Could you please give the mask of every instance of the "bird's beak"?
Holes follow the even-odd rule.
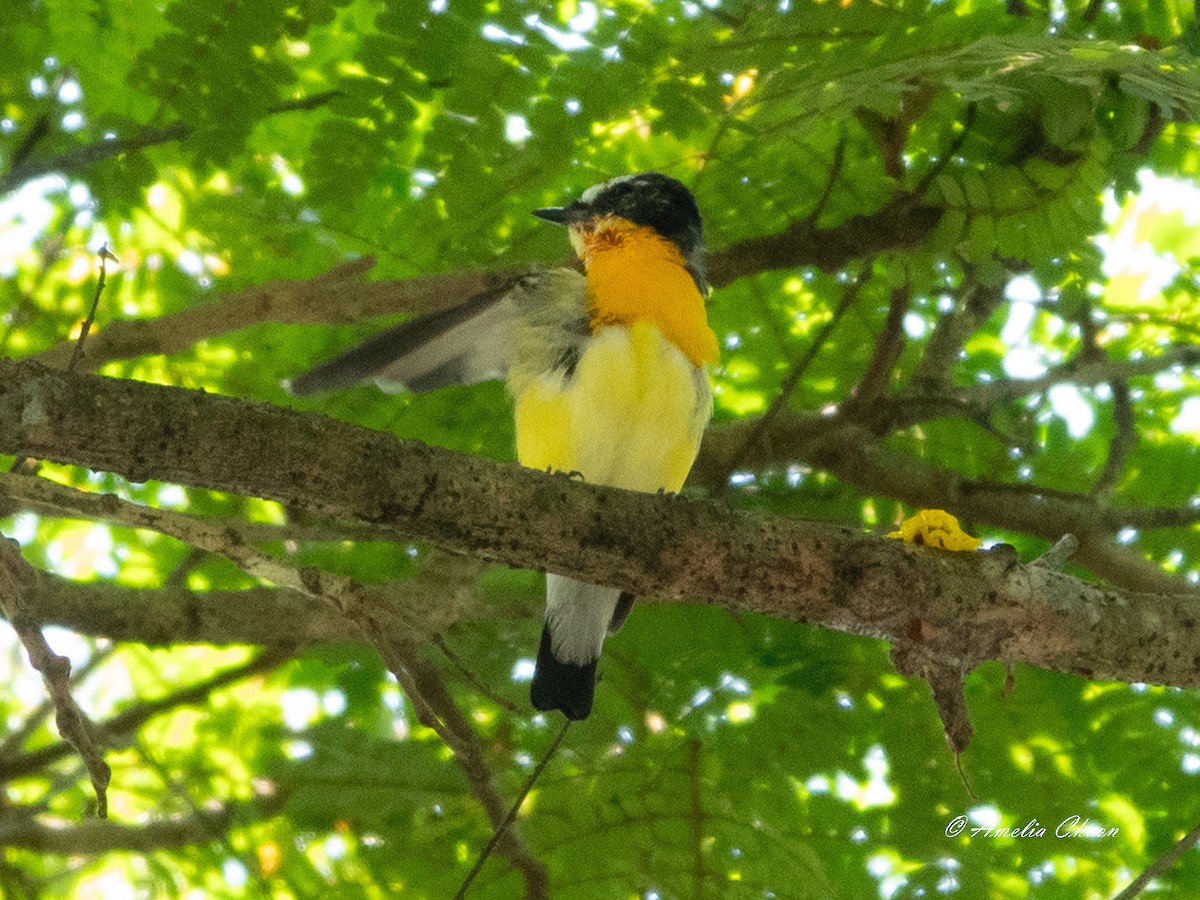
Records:
[[[587,218],[591,212],[585,204],[577,201],[562,207],[551,207],[532,210],[533,215],[546,221],[562,225],[570,225]]]

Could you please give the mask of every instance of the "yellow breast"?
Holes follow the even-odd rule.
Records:
[[[679,247],[650,228],[619,219],[609,219],[601,227],[582,236],[581,248],[587,274],[589,312],[594,330],[607,325],[629,325],[640,320],[656,324],[664,337],[676,346],[696,367],[716,363],[719,354],[717,340],[707,323],[704,298],[687,268]]]
[[[711,398],[706,373],[688,360],[674,343],[666,340],[656,325],[643,321],[630,326],[601,327],[588,342],[572,374],[554,370],[528,383],[516,398],[516,430],[518,459],[527,467],[578,473],[591,482],[647,492],[680,490],[697,453],[700,439],[711,413]]]

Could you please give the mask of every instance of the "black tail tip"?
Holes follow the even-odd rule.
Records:
[[[594,695],[597,660],[584,665],[562,662],[553,657],[549,628],[544,626],[540,643],[530,694],[532,706],[539,711],[561,710],[568,719],[576,721],[586,719],[592,710]]]

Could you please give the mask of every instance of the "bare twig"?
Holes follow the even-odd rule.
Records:
[[[511,805],[505,817],[497,827],[456,894],[454,900],[462,900],[485,863],[516,817],[522,804],[559,748],[572,721],[567,719],[535,768]]]
[[[1115,379],[1109,383],[1112,393],[1112,407],[1114,426],[1114,432],[1110,442],[1108,455],[1103,469],[1092,487],[1091,495],[1095,500],[1106,503],[1116,488],[1124,472],[1129,453],[1134,449],[1137,439],[1134,414],[1127,381]]]
[[[842,170],[847,139],[845,131],[841,130],[830,165],[826,183],[821,195],[808,215],[806,220],[815,224],[825,209],[831,197]]]
[[[1196,826],[1156,859],[1112,900],[1131,900],[1142,892],[1154,878],[1162,874],[1175,864],[1182,855],[1195,846],[1200,839],[1200,823]]]
[[[12,167],[6,175],[0,176],[0,195],[13,190],[28,180],[53,172],[75,172],[97,162],[120,155],[168,143],[185,140],[193,133],[194,128],[186,123],[177,122],[163,127],[145,127],[130,137],[99,141],[79,146],[58,155],[39,159],[30,157],[19,161],[14,159]],[[328,91],[300,99],[281,102],[267,109],[266,116],[320,107],[339,95],[340,91]]]
[[[858,383],[844,405],[849,409],[872,404],[884,394],[893,369],[902,351],[904,343],[903,321],[911,301],[911,291],[905,286],[892,290],[888,312],[883,329],[877,337],[872,355]]]
[[[140,702],[124,710],[110,719],[93,725],[94,731],[109,741],[128,735],[151,719],[180,707],[204,702],[213,692],[256,674],[271,670],[289,657],[291,650],[283,647],[266,648],[248,662],[225,670],[208,679],[181,689],[157,699]],[[0,755],[0,782],[5,782],[37,772],[67,755],[71,748],[63,742],[39,748],[28,753]]]
[[[1103,359],[1075,359],[1053,368],[1037,378],[1027,379],[1006,379],[965,389],[963,395],[975,401],[987,405],[1045,391],[1060,383],[1070,383],[1082,386],[1127,379],[1141,375],[1155,374],[1176,365],[1193,366],[1200,364],[1200,344],[1175,344],[1164,348],[1160,354],[1134,359],[1117,360]]]
[[[88,311],[80,330],[79,336],[75,343],[73,352],[66,371],[74,372],[81,358],[86,340],[94,323],[99,301],[106,284],[107,264],[109,260],[119,264],[119,260],[109,252],[107,244],[103,244],[98,252],[100,273]]]
[[[47,854],[72,855],[93,855],[119,850],[126,850],[141,853],[207,843],[227,831],[236,819],[244,817],[264,817],[274,814],[282,804],[282,798],[272,798],[200,811],[183,819],[162,819],[139,826],[129,826],[107,821],[86,821],[70,827],[43,824],[31,818],[3,817],[0,821],[0,847],[24,848]]]
[[[513,831],[491,771],[484,759],[478,736],[452,698],[440,673],[423,659],[417,649],[386,635],[360,609],[349,613],[361,624],[388,667],[397,678],[413,705],[420,722],[433,729],[454,752],[456,761],[468,779],[472,792],[480,802],[495,830],[492,844],[523,874],[526,900],[543,900],[548,897],[548,877],[544,864],[532,854],[521,838]]]
[[[0,743],[0,782],[7,780],[3,775],[3,760],[17,755],[26,741],[54,709],[53,703],[48,699],[28,715],[20,726],[11,729]],[[98,648],[89,657],[84,664],[71,674],[71,687],[76,687],[114,652],[116,645],[110,644],[104,648]],[[72,751],[70,746],[64,743],[57,745],[64,755]],[[43,618],[34,614],[35,621],[46,622]],[[31,593],[27,592],[24,599],[28,600]]]
[[[987,320],[998,305],[1004,301],[1003,284],[989,285],[980,284],[968,266],[954,307],[951,311],[939,317],[923,349],[921,358],[910,381],[911,386],[919,386],[926,391],[944,391],[951,382],[951,375],[966,341]]]
[[[76,703],[70,692],[70,662],[52,651],[38,626],[27,619],[21,607],[24,592],[35,577],[34,571],[21,555],[19,546],[15,541],[0,538],[0,604],[26,650],[32,667],[40,673],[55,708],[55,723],[61,737],[72,745],[79,754],[90,776],[96,795],[98,817],[107,818],[107,788],[112,775],[95,740],[92,724]]]
[[[514,703],[498,695],[485,683],[475,675],[467,665],[448,645],[440,633],[433,636],[433,642],[469,683],[473,685],[482,695],[503,708],[514,714],[519,714],[520,710]]]
[[[804,353],[794,364],[782,382],[771,405],[746,436],[739,450],[725,463],[723,475],[712,483],[711,488],[718,496],[726,489],[730,475],[739,468],[752,451],[769,431],[773,423],[790,401],[794,392],[813,361],[822,350],[848,310],[852,307],[868,277],[865,272],[848,285],[831,317],[820,330]]]
[[[1067,534],[1054,543],[1047,551],[1030,563],[1031,565],[1041,566],[1056,571],[1061,570],[1068,560],[1075,554],[1079,546],[1079,540],[1073,535]]]

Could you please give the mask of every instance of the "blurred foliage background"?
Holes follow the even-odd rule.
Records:
[[[564,258],[564,236],[528,215],[613,175],[659,168],[697,192],[713,254],[710,317],[723,345],[714,422],[690,490],[769,512],[884,532],[916,505],[946,507],[989,543],[1010,542],[1028,560],[1069,529],[1083,540],[1077,574],[1145,590],[1186,589],[1200,573],[1200,304],[1196,304],[1200,157],[1200,29],[1191,3],[1010,0],[535,2],[320,0],[15,0],[0,22],[0,354],[62,362],[95,292],[99,248],[113,252],[89,365],[104,373],[291,405],[471,453],[512,459],[510,410],[498,384],[390,398],[366,387],[311,401],[290,399],[280,382],[414,310],[315,303],[283,311],[243,293],[284,278],[305,283],[350,260],[372,257],[371,285],[471,270],[507,272]],[[470,896],[549,897],[1109,897],[1200,820],[1200,703],[1193,692],[984,665],[966,683],[976,736],[957,771],[925,683],[895,675],[884,644],[788,622],[678,604],[643,604],[607,646],[595,714],[572,732],[521,811],[518,843],[488,862]],[[558,724],[530,713],[525,695],[539,625],[540,576],[494,569],[470,574],[474,603],[422,652],[424,670],[461,714],[455,751],[417,720],[411,704],[371,647],[333,641],[192,644],[146,633],[119,611],[268,590],[227,562],[162,535],[8,501],[0,525],[37,568],[112,591],[86,627],[47,627],[49,642],[75,664],[74,692],[109,748],[111,824],[88,821],[95,799],[80,761],[60,743],[40,681],[13,635],[1,633],[0,892],[9,897],[451,896],[492,831],[479,787],[455,761],[470,746],[506,805],[551,741]],[[44,464],[42,478],[249,529],[264,552],[369,582],[423,587],[437,605],[436,552],[363,539],[336,523],[298,523],[272,502]],[[1147,895],[1191,897],[1200,859],[1191,851]],[[960,814],[974,826],[1047,826],[1041,839],[946,833]],[[1056,839],[1054,828],[1073,815],[1116,833]]]

